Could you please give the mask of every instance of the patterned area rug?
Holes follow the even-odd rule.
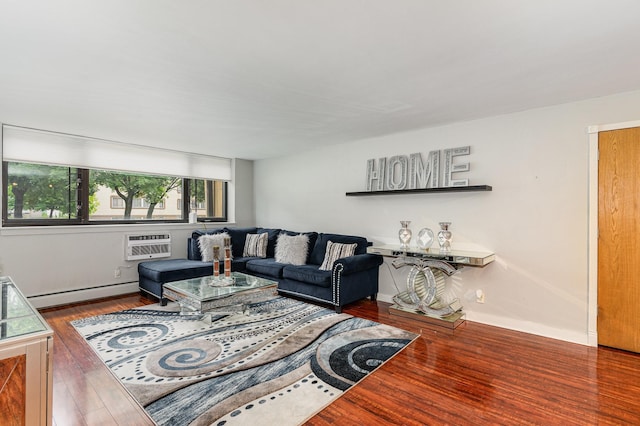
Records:
[[[245,313],[230,313],[214,312],[204,317],[180,315],[176,306],[162,307],[155,305],[74,321],[73,325],[132,395],[159,425],[299,425],[336,399],[344,392],[397,353],[417,337],[412,333],[288,298],[262,295],[246,301]]]

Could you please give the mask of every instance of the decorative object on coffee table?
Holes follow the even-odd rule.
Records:
[[[449,228],[452,222],[440,222],[441,229],[438,233],[438,239],[440,247],[440,251],[443,253],[451,253],[451,246],[452,234]]]
[[[219,276],[220,268],[219,258],[220,254],[219,255],[220,247],[218,246],[213,246],[213,277],[214,281],[215,281],[219,280]]]
[[[234,280],[231,274],[231,238],[227,236],[224,240],[224,275],[225,275],[224,279],[225,283],[232,284]]]
[[[400,221],[401,225],[401,229],[399,230],[398,235],[401,245],[401,249],[405,249],[409,248],[409,246],[412,236],[412,231],[408,227],[412,221]]]

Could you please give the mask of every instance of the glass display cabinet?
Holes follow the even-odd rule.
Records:
[[[0,389],[0,425],[52,425],[52,394],[53,386],[52,364],[53,332],[46,322],[24,296],[10,277],[0,277],[0,378],[2,385]]]

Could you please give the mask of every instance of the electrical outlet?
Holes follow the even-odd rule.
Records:
[[[114,271],[114,278],[120,278],[121,276],[121,271],[119,267],[115,267],[117,268]]]
[[[483,291],[484,290],[479,289],[477,290],[476,291],[476,302],[479,303],[485,303],[485,295]]]

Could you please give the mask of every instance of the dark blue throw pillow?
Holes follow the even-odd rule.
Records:
[[[229,234],[231,238],[232,250],[232,256],[235,258],[241,258],[243,254],[247,234],[252,233],[257,233],[257,227],[250,227],[248,228],[223,228]]]

